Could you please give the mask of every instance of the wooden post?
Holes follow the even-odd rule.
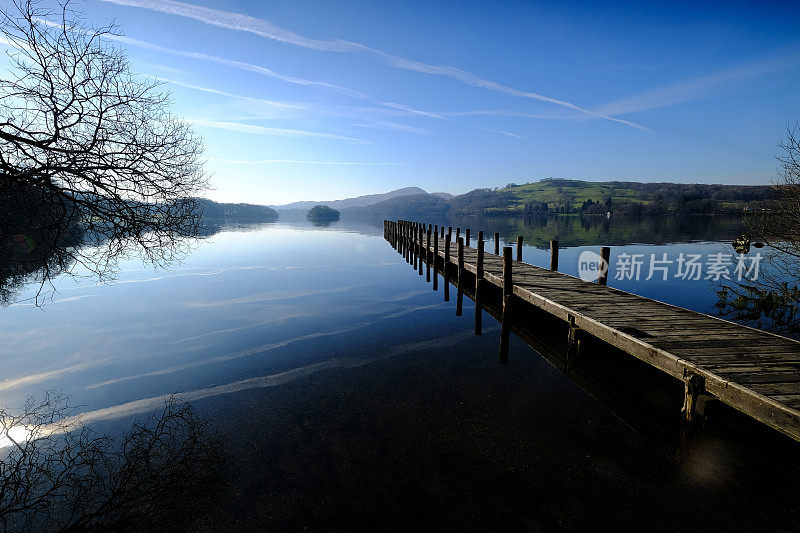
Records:
[[[501,333],[498,358],[499,364],[506,364],[508,359],[508,353],[510,338],[511,307],[513,291],[512,266],[513,262],[512,247],[504,247],[503,250],[503,306],[501,328]]]
[[[679,444],[679,452],[686,448],[687,442],[697,421],[696,416],[699,396],[704,392],[705,382],[704,377],[689,372],[684,378],[685,388],[685,392],[684,403],[681,412],[681,420]]]
[[[550,271],[558,271],[558,240],[550,240]]]
[[[470,229],[468,228],[466,228],[465,233],[465,246],[468,247],[470,246]]]
[[[458,241],[461,235],[460,234],[461,229],[460,228],[456,228],[455,242],[459,242]]]
[[[457,295],[456,316],[461,316],[462,314],[463,303],[464,261],[464,241],[463,237],[457,237],[457,244],[458,248],[457,257]]]
[[[522,262],[522,254],[523,236],[519,235],[517,238],[516,245],[516,259],[518,262]]]
[[[600,285],[607,285],[608,274],[610,269],[610,247],[601,247],[601,256],[602,262],[601,262],[599,275],[597,280]]]
[[[409,236],[408,221],[404,221],[403,228],[403,242],[404,256],[406,261],[410,263],[410,249],[408,240]]]
[[[483,232],[479,231],[478,239],[476,245],[477,250],[476,269],[475,304],[475,335],[482,335],[482,321],[481,292],[481,287],[484,271],[484,249]]]
[[[415,270],[417,269],[417,233],[416,224],[412,222],[411,231],[411,241],[410,246],[411,244],[412,265]]]
[[[426,281],[429,282],[431,281],[431,235],[432,231],[431,231],[430,226],[426,233],[427,240],[426,253],[426,260],[427,258],[426,267]]]
[[[565,361],[565,366],[564,371],[568,376],[572,376],[575,363],[580,355],[583,336],[583,331],[576,325],[576,321],[574,315],[568,315],[568,321],[569,327],[567,343],[567,351]]]
[[[500,237],[499,233],[496,232],[494,235],[494,251],[495,255],[499,255],[500,253]]]
[[[436,291],[438,290],[438,274],[436,268],[436,266],[439,260],[438,253],[439,232],[437,227],[434,233],[433,256],[433,290]]]
[[[419,237],[418,246],[418,253],[419,257],[418,262],[418,272],[421,277],[423,274],[423,258],[425,257],[423,247],[424,249],[424,224],[420,224],[419,226],[418,239]]]
[[[440,229],[441,234],[441,238],[444,238],[445,234],[445,229],[443,225]]]
[[[449,279],[449,275],[450,251],[451,235],[448,231],[445,241],[444,256],[443,266],[444,290],[444,301],[449,301],[449,285],[450,287]]]

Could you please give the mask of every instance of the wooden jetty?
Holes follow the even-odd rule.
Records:
[[[614,358],[633,361],[642,374],[650,372],[665,380],[666,387],[679,392],[682,403],[676,409],[675,436],[682,444],[704,416],[708,405],[718,401],[800,442],[800,342],[606,286],[607,271],[594,283],[558,272],[558,242],[551,242],[551,270],[522,262],[522,241],[518,237],[514,261],[512,247],[500,247],[499,234],[494,234],[493,253],[484,250],[483,231],[469,247],[460,235],[453,241],[452,228],[445,229],[410,221],[384,221],[384,236],[423,275],[423,263],[443,277],[446,301],[450,282],[458,289],[456,314],[461,314],[463,293],[475,301],[475,332],[481,334],[481,314],[486,311],[501,323],[499,359],[503,364],[508,356],[509,335],[512,331],[599,400],[618,406],[629,418],[643,418],[643,406],[631,408],[618,401],[620,394],[608,394],[608,387],[594,384],[595,378],[606,370]],[[654,394],[629,376],[615,376],[617,390],[630,390],[643,397]],[[615,355],[594,358],[594,346],[610,346]],[[603,247],[600,254],[608,265],[610,249]],[[542,338],[556,338],[558,342],[543,342]]]

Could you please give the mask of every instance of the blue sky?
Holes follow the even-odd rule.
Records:
[[[578,179],[763,184],[775,179],[777,146],[789,121],[800,120],[800,7],[796,4],[681,2],[387,2],[194,0],[190,3],[152,0],[88,0],[81,6],[90,20],[101,23],[115,19],[125,33],[124,45],[136,71],[168,80],[176,113],[193,122],[204,138],[216,200],[277,204],[302,199],[322,200],[379,192],[410,185],[455,193],[552,176]]]

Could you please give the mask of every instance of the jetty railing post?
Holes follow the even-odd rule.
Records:
[[[411,259],[410,255],[409,236],[409,225],[408,221],[404,221],[403,234],[403,239],[404,243],[403,246],[404,250],[404,254],[406,261],[410,263]]]
[[[438,252],[439,232],[437,227],[434,233],[433,252],[433,290],[436,291],[438,290],[438,274],[436,268],[439,259],[438,256]]]
[[[418,272],[421,277],[423,274],[423,259],[425,256],[423,251],[425,239],[424,228],[424,224],[420,224],[419,229],[418,235],[419,239],[418,244],[419,244],[418,251],[419,256],[418,267]]]
[[[401,221],[399,229],[399,234],[400,250],[403,255],[403,258],[406,259],[405,246],[405,225],[404,221]]]
[[[443,239],[445,235],[445,229],[443,225],[440,229],[441,234],[441,238]]]
[[[443,263],[444,301],[449,301],[449,289],[450,285],[449,280],[449,274],[450,252],[451,234],[448,232],[445,239],[444,258]]]
[[[476,267],[475,304],[475,335],[482,335],[482,321],[481,292],[481,287],[484,271],[484,250],[483,231],[479,231],[478,238],[476,245],[477,251]]]
[[[568,323],[569,327],[567,343],[567,351],[564,368],[565,373],[569,376],[573,376],[573,371],[576,361],[580,355],[583,336],[583,331],[576,325],[576,321],[574,315],[568,315]]]
[[[457,227],[456,229],[455,242],[458,242],[459,239],[461,235],[460,236],[461,229]]]
[[[698,402],[705,389],[705,380],[702,376],[692,373],[687,373],[684,377],[684,383],[685,387],[684,396],[684,403],[681,412],[681,421],[678,445],[678,452],[685,450],[689,439],[699,420],[697,415],[702,415],[702,412],[698,413]]]
[[[464,241],[463,237],[457,237],[457,243],[458,247],[457,264],[458,271],[457,272],[458,277],[457,280],[457,295],[456,316],[462,316],[463,298],[464,272]]]
[[[506,364],[508,359],[508,355],[510,336],[511,306],[513,291],[512,266],[513,262],[512,247],[503,247],[503,303],[500,343],[499,347],[498,360],[500,364]]]
[[[601,256],[602,262],[600,266],[601,267],[597,282],[601,285],[607,285],[608,274],[610,269],[610,247],[601,247]]]
[[[412,259],[413,261],[412,265],[415,270],[417,269],[417,234],[416,223],[412,223],[411,231],[412,235],[411,248]]]
[[[550,240],[550,271],[558,271],[558,240]]]
[[[470,246],[470,229],[468,228],[466,228],[465,233],[465,246],[468,247]]]
[[[516,245],[516,259],[518,262],[522,262],[522,254],[523,236],[519,235],[517,238]]]
[[[431,259],[432,261],[431,254],[431,234],[432,232],[429,226],[426,237],[427,237],[426,256],[427,261],[426,264],[426,281],[429,282],[431,281]]]
[[[500,236],[498,232],[495,232],[494,237],[494,254],[499,256],[500,252]]]

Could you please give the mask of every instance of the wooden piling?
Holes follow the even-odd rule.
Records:
[[[449,272],[450,252],[451,234],[448,232],[445,239],[444,258],[443,265],[444,301],[449,301],[449,285],[450,287],[449,278]]]
[[[426,260],[427,258],[426,265],[426,281],[429,282],[431,281],[431,236],[432,232],[429,226],[426,234],[427,240],[426,239],[427,245],[425,250]]]
[[[457,240],[458,251],[457,256],[457,297],[456,316],[462,316],[463,298],[464,272],[464,241],[463,237],[458,237]]]
[[[423,258],[425,257],[424,244],[425,240],[424,233],[424,224],[420,224],[418,236],[419,238],[418,245],[418,252],[419,256],[418,265],[418,272],[421,277],[423,274]]]
[[[519,235],[517,238],[516,245],[516,260],[521,263],[523,259],[522,254],[523,236]]]
[[[402,244],[404,259],[408,260],[408,248],[407,237],[408,239],[407,225],[406,221],[403,221],[401,232],[401,236]]]
[[[438,253],[439,232],[437,227],[434,233],[433,252],[433,290],[436,291],[438,290],[438,275],[436,267],[439,260]]]
[[[494,252],[495,256],[500,254],[500,234],[496,232],[494,235]]]
[[[441,238],[444,238],[445,234],[445,229],[443,225],[440,230],[441,232]]]
[[[575,364],[578,358],[581,354],[581,348],[583,332],[576,324],[575,316],[571,315],[568,315],[568,327],[569,325],[567,344],[567,352],[565,357],[564,370],[568,376],[572,376],[573,374]]]
[[[684,378],[684,403],[681,412],[681,419],[678,449],[679,452],[685,449],[690,436],[697,420],[696,411],[700,395],[704,392],[705,384],[705,380],[702,376],[692,373],[688,373]]]
[[[457,227],[456,229],[455,242],[459,242],[458,241],[461,236],[461,228]]]
[[[512,247],[503,247],[503,285],[502,289],[503,297],[503,305],[500,342],[498,357],[499,364],[506,364],[508,359],[508,353],[510,338],[511,307],[513,291],[512,266],[513,262],[512,257]]]
[[[601,247],[601,257],[602,261],[600,267],[601,267],[598,278],[597,282],[601,285],[607,285],[608,274],[610,269],[610,247]]]
[[[412,259],[412,265],[415,270],[417,269],[417,234],[416,223],[412,223],[411,230],[411,240],[410,244]]]
[[[550,271],[558,271],[558,240],[550,240]]]
[[[466,228],[465,233],[465,246],[468,247],[470,246],[470,229],[468,228]]]
[[[478,239],[476,245],[477,250],[476,271],[476,281],[474,303],[475,301],[475,335],[482,335],[482,312],[481,301],[482,303],[481,287],[484,271],[484,249],[483,232],[479,231]]]

